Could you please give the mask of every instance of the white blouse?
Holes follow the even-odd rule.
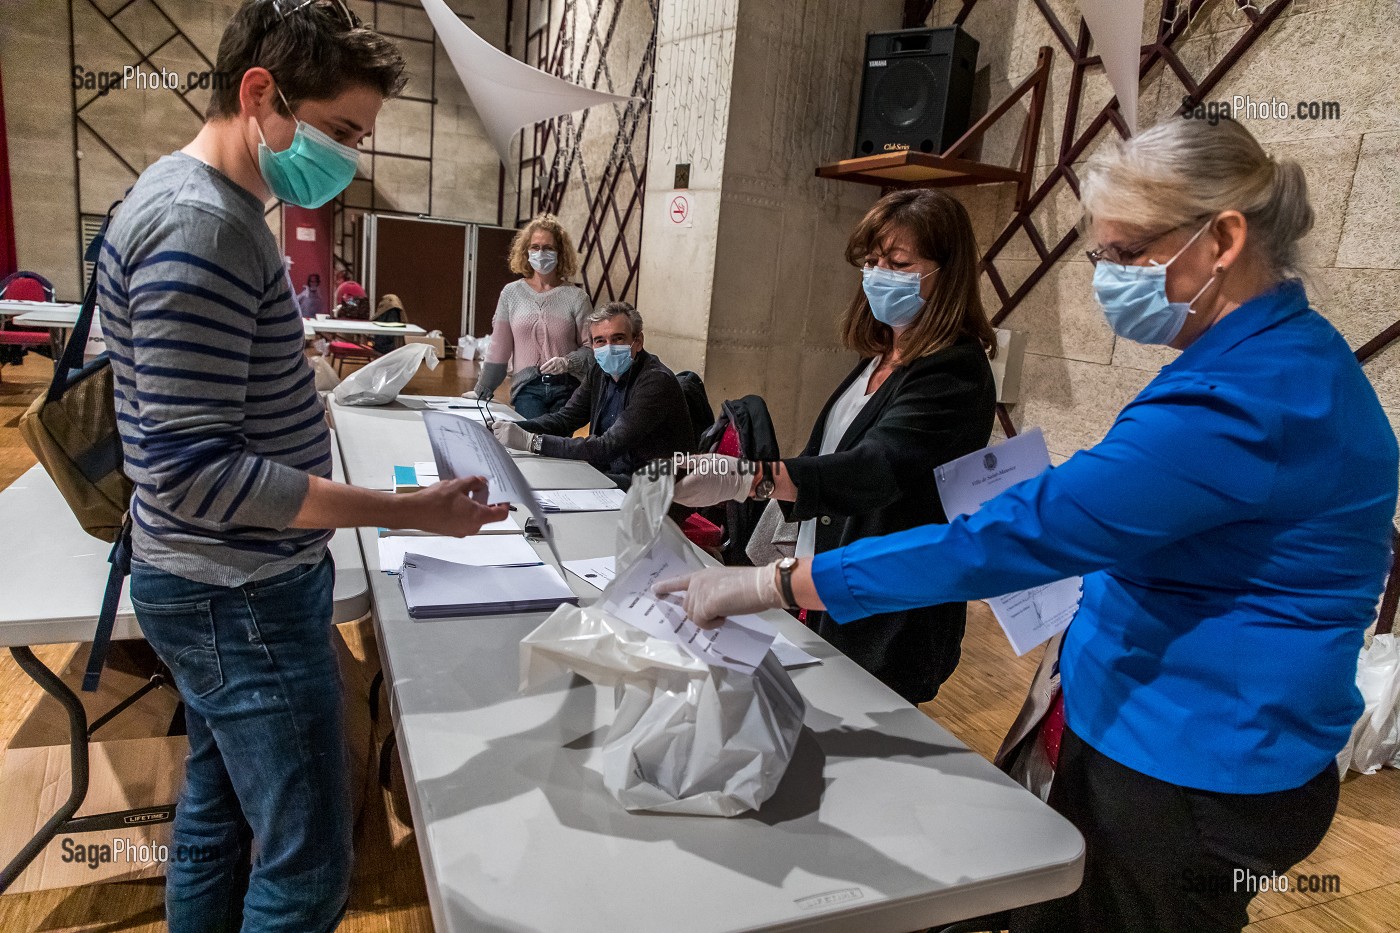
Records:
[[[844,435],[861,411],[871,396],[866,391],[871,377],[881,359],[877,357],[872,359],[835,402],[828,413],[818,454],[826,455],[835,451]],[[811,518],[800,523],[795,555],[800,558],[811,558],[815,553],[816,520]]]

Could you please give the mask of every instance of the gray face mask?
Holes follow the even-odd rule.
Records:
[[[528,257],[529,264],[539,273],[547,275],[554,271],[557,265],[558,253],[553,250],[540,250],[529,252]]]

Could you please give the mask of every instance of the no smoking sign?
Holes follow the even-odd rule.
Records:
[[[670,201],[668,211],[669,219],[674,226],[693,227],[691,205],[686,195],[675,195]]]

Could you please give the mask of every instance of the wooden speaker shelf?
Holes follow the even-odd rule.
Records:
[[[889,187],[933,187],[1022,181],[1022,173],[1013,169],[918,151],[905,150],[895,152],[842,160],[817,167],[816,173],[818,177]]]

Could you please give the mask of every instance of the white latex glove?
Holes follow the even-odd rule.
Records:
[[[520,428],[517,424],[503,420],[497,420],[492,426],[492,430],[496,438],[507,448],[523,451],[529,451],[535,435]]]
[[[657,582],[652,588],[653,595],[684,592],[684,607],[687,615],[701,629],[712,629],[721,625],[728,616],[756,613],[769,609],[783,607],[784,602],[778,581],[777,565],[773,563],[759,567],[712,568],[696,571],[687,575]]]
[[[551,358],[542,363],[539,367],[540,372],[547,375],[555,375],[565,373],[568,368],[568,360],[564,357],[560,356]]]
[[[687,455],[682,468],[687,474],[676,482],[673,502],[688,507],[706,507],[728,501],[742,502],[748,498],[757,466],[734,457],[718,454]]]
[[[480,399],[480,397],[475,390],[469,390],[461,394],[462,399],[475,401]]]

